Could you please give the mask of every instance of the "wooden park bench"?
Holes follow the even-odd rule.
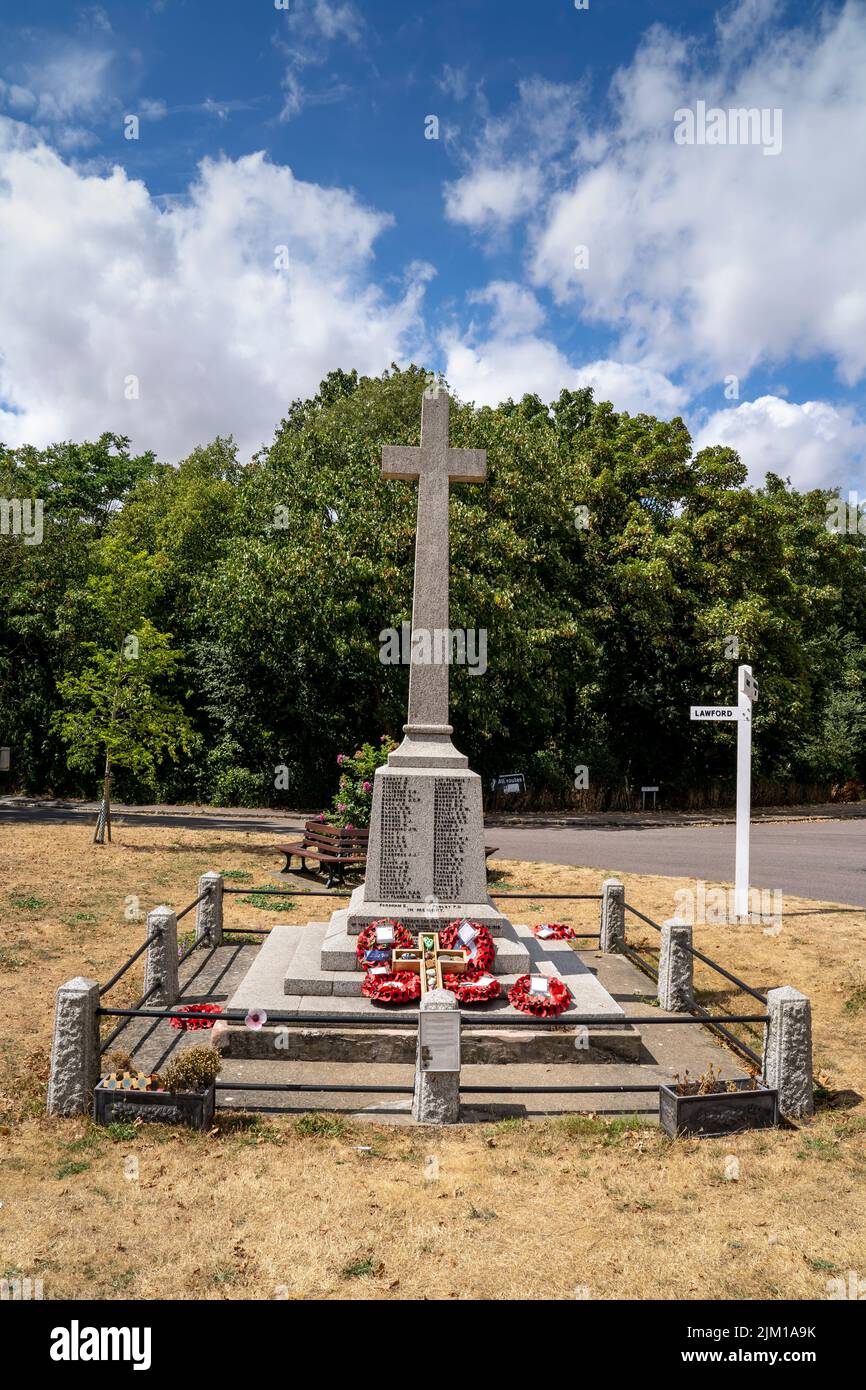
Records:
[[[288,873],[292,872],[291,860],[295,857],[300,859],[302,872],[306,872],[308,859],[317,863],[326,874],[326,886],[330,888],[335,881],[343,882],[345,870],[361,867],[366,864],[369,831],[365,829],[348,829],[334,826],[318,820],[306,821],[302,840],[276,846],[279,852],[285,855],[286,862],[282,872]],[[485,846],[485,857],[496,854],[498,846]]]
[[[300,858],[302,872],[306,872],[308,859],[316,863],[327,875],[326,886],[330,888],[336,880],[343,882],[345,870],[365,866],[369,833],[367,829],[346,829],[317,820],[306,821],[302,840],[275,847],[287,857],[283,872],[292,872],[291,862],[294,857]]]

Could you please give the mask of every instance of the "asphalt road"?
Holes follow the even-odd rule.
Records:
[[[657,826],[646,824],[639,828],[564,826],[488,828],[486,839],[499,847],[499,856],[530,861],[591,866],[612,872],[632,872],[682,876],[709,881],[733,882],[735,833],[734,824],[703,826]],[[866,907],[866,823],[858,820],[832,820],[817,822],[796,822],[752,825],[750,882],[758,888],[776,889],[802,897]]]
[[[539,862],[583,865],[607,871],[663,874],[730,883],[734,874],[734,824],[657,824],[648,819],[626,825],[561,825],[546,823],[533,826],[489,824],[485,832],[485,842],[498,846],[499,857]],[[794,895],[866,908],[866,816],[812,821],[794,820],[752,824],[751,883],[756,887],[781,890]],[[195,828],[272,832],[278,841],[302,826],[303,818],[263,812],[176,810],[167,814],[156,808],[123,808],[116,811],[118,826],[126,819],[139,825],[182,825]],[[93,824],[94,808],[85,804],[45,805],[0,803],[0,827],[13,834],[16,821],[41,822],[48,826],[52,823],[82,821]]]

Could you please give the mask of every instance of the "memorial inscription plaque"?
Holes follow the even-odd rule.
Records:
[[[417,873],[419,854],[418,815],[421,799],[420,794],[407,777],[393,777],[383,781],[379,863],[379,891],[383,901],[416,900],[422,898]]]
[[[465,860],[469,840],[468,831],[469,812],[462,779],[444,778],[436,781],[434,795],[434,858],[433,891],[436,897],[443,901],[458,901],[461,897],[465,880]]]

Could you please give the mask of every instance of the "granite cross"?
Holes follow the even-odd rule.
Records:
[[[438,653],[450,652],[449,629],[449,483],[478,483],[486,479],[486,450],[449,448],[449,397],[442,389],[425,392],[422,402],[421,447],[384,446],[382,452],[382,475],[418,483],[418,494],[412,628],[414,633],[426,631],[431,642],[439,635]],[[451,731],[448,715],[448,659],[422,664],[415,659],[415,644],[411,661],[408,718],[404,730],[407,736],[423,739],[449,738]]]

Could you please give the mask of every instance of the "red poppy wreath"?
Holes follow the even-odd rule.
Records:
[[[381,919],[364,928],[357,938],[356,951],[359,967],[366,972],[376,965],[383,964],[385,960],[365,959],[367,952],[377,950],[376,927],[389,926],[394,927],[394,937],[393,946],[399,948],[412,948],[415,944],[412,934],[398,922],[387,919]],[[391,946],[380,948],[390,954]]]
[[[548,977],[548,993],[544,995],[531,993],[529,987],[530,975],[526,974],[519,977],[508,993],[509,1002],[519,1011],[542,1017],[553,1017],[567,1009],[572,1001],[572,996],[566,984],[556,976]]]
[[[482,973],[492,967],[495,956],[495,948],[492,936],[488,928],[476,922],[465,923],[461,920],[454,920],[440,933],[440,943],[443,949],[449,950],[465,948],[464,943],[458,938],[458,932],[463,925],[467,924],[475,930],[476,935],[472,943],[474,951],[470,958],[470,970]]]
[[[214,1004],[194,1004],[181,1007],[181,1012],[188,1016],[184,1018],[174,1016],[170,1020],[171,1027],[183,1031],[208,1029],[214,1026],[215,1019],[211,1017],[201,1017],[201,1015],[213,1015],[222,1013],[221,1006]]]
[[[543,932],[542,939],[571,940],[575,938],[575,932],[569,925],[558,923],[535,924],[531,929],[534,936],[538,937]]]
[[[401,971],[382,974],[367,974],[363,982],[361,993],[375,1003],[398,1004],[419,1000],[421,993],[421,982],[419,974],[409,971]]]
[[[471,970],[462,975],[446,974],[443,978],[444,987],[454,993],[459,1004],[479,1003],[498,998],[501,994],[501,986],[498,980],[488,975],[488,984],[478,984],[487,972],[480,970]]]

